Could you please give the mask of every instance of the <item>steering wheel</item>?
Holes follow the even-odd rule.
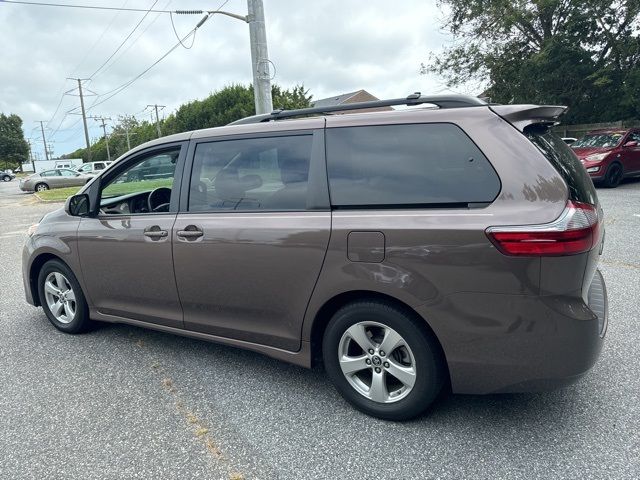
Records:
[[[150,192],[148,199],[148,207],[151,212],[168,212],[169,210],[171,193],[171,189],[166,187],[159,187]]]

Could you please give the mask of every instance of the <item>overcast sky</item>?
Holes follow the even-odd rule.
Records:
[[[398,97],[417,91],[434,93],[446,91],[442,79],[419,74],[420,63],[449,43],[450,39],[438,28],[443,15],[433,1],[417,0],[390,1],[368,0],[264,0],[269,54],[276,68],[274,82],[286,88],[302,83],[318,99],[363,88],[380,98]],[[65,77],[89,77],[109,57],[143,17],[144,13],[102,11],[6,4],[0,0],[0,37],[2,44],[0,67],[0,112],[18,114],[23,118],[26,137],[31,138],[34,151],[44,158],[38,120],[45,120],[46,132],[56,157],[85,145],[80,116],[64,113],[79,105],[78,97],[61,95],[78,84]],[[89,114],[115,118],[126,114],[149,119],[149,112],[142,112],[147,104],[162,104],[168,106],[161,114],[166,115],[187,101],[207,97],[211,92],[233,83],[251,83],[251,70],[248,25],[232,18],[215,15],[198,32],[191,50],[180,47],[133,84],[109,100],[90,109]],[[105,94],[139,74],[170,49],[177,42],[168,14],[150,13],[111,61],[85,87],[98,94]],[[159,0],[154,7],[160,9],[214,9],[220,4],[207,0]],[[67,3],[150,8],[154,0],[59,0],[53,3]],[[201,15],[174,17],[177,32],[182,36],[193,28]],[[223,10],[246,15],[246,0],[230,0]],[[91,139],[99,137],[102,131],[95,120],[89,120]],[[87,107],[95,101],[95,97],[87,97]]]

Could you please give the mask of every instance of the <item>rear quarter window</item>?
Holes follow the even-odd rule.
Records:
[[[332,128],[326,131],[327,163],[332,205],[339,207],[356,207],[467,206],[473,203],[488,203],[494,201],[500,190],[500,179],[488,160],[466,134],[457,125],[441,123],[425,124],[394,125]]]
[[[524,129],[524,133],[527,137],[541,152],[563,178],[569,190],[570,199],[581,202],[587,203],[593,205],[597,205],[597,195],[593,183],[586,170],[570,147],[558,136],[545,126],[533,125]]]

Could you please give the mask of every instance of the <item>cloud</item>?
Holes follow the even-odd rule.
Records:
[[[437,51],[451,39],[439,31],[441,14],[434,3],[415,0],[394,1],[325,0],[321,2],[294,0],[264,0],[270,57],[276,68],[274,81],[285,88],[303,82],[316,99],[364,88],[380,98],[399,97],[415,91],[428,92],[443,89],[438,79],[419,74],[419,67],[431,51]],[[0,2],[0,18],[3,55],[0,64],[0,112],[19,114],[23,118],[25,134],[34,139],[34,151],[42,152],[38,120],[47,121],[49,139],[54,145],[55,154],[67,153],[85,144],[79,116],[64,113],[78,107],[78,96],[65,96],[57,113],[53,115],[63,93],[78,85],[65,77],[88,77],[108,58],[142,18],[142,13],[100,11],[5,4]],[[228,17],[214,16],[198,31],[192,49],[178,48],[144,76],[110,100],[91,109],[89,113],[115,118],[119,115],[139,113],[148,104],[164,104],[166,115],[184,102],[203,97],[231,83],[251,83],[251,69],[248,25]],[[139,74],[173,46],[177,41],[168,15],[150,13],[129,40],[107,65],[86,85],[86,89],[102,95]],[[155,8],[199,9],[212,3],[205,0],[159,0]],[[77,3],[150,8],[152,0],[118,0],[113,2],[82,0],[64,0],[69,3]],[[200,16],[174,16],[175,28],[183,36],[199,21]],[[246,14],[246,0],[230,0],[223,9],[241,14]],[[90,136],[95,139],[102,133],[96,122],[90,121]],[[89,107],[96,98],[88,96],[86,102]]]

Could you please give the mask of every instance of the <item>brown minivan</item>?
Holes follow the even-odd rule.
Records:
[[[30,232],[22,259],[27,302],[42,306],[52,325],[70,334],[84,330],[91,321],[120,322],[250,349],[306,367],[321,362],[341,395],[362,411],[384,419],[404,420],[424,412],[444,387],[459,393],[521,392],[554,388],[578,379],[595,363],[607,328],[607,294],[602,276],[597,269],[604,238],[602,211],[589,176],[568,146],[550,130],[565,107],[525,105],[489,105],[473,97],[412,95],[402,99],[290,111],[250,117],[228,126],[179,134],[153,141],[130,150],[67,202],[65,208],[48,214]],[[357,110],[402,103],[415,108],[377,112]]]

